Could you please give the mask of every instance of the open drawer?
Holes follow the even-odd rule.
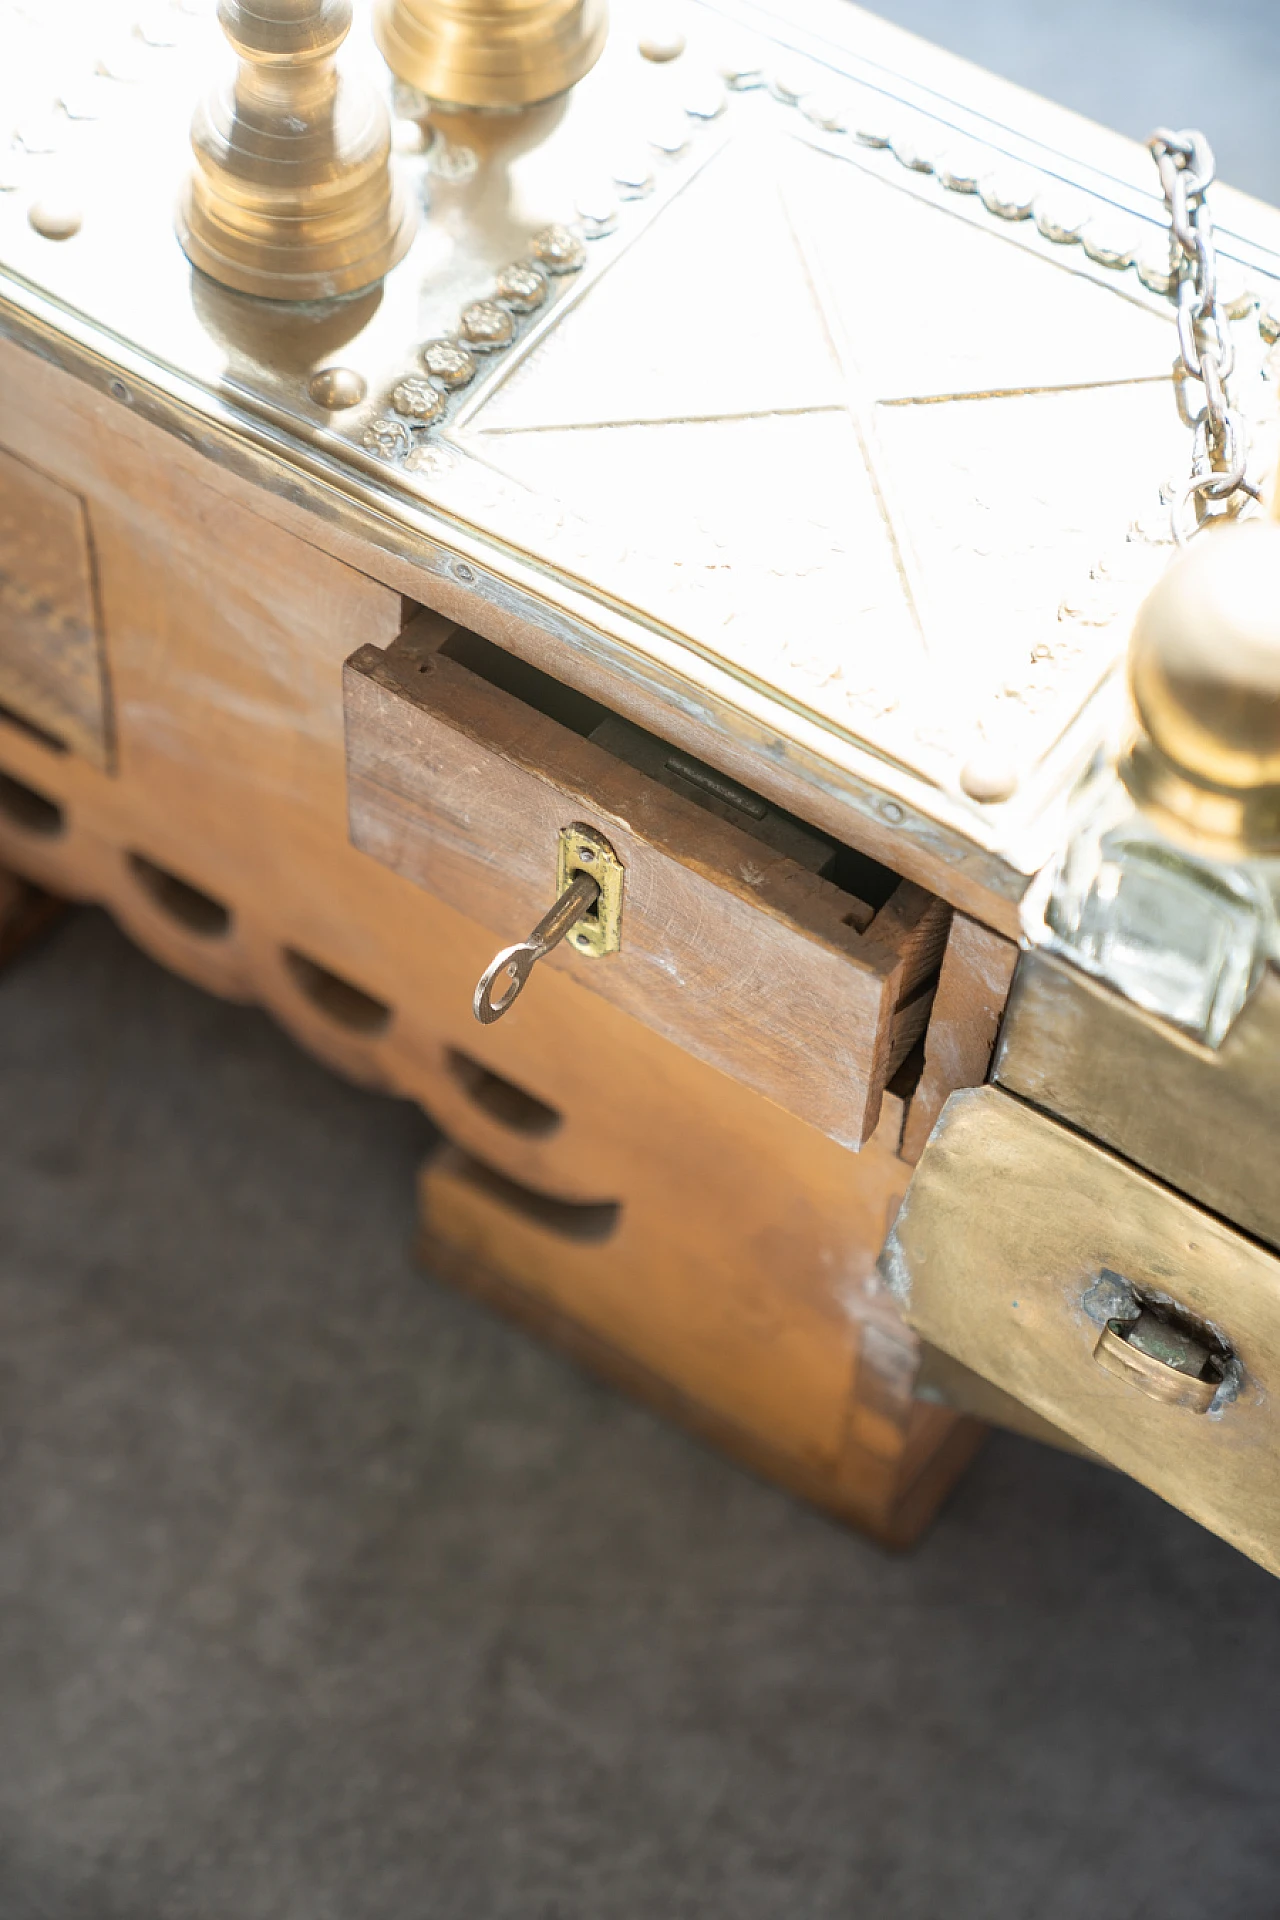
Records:
[[[909,1321],[927,1342],[1280,1574],[1280,1257],[1086,1138],[993,1085],[953,1094],[930,1138],[882,1258],[882,1268]]]
[[[364,646],[345,665],[345,701],[350,828],[354,844],[492,931],[495,949],[523,939],[556,899],[558,838],[564,828],[587,826],[608,841],[625,870],[618,951],[587,956],[567,941],[544,959],[687,1050],[853,1148],[866,1142],[876,1125],[883,1089],[924,1033],[950,915],[945,904],[490,643],[434,614],[422,613],[386,651]],[[510,1019],[518,1019],[538,989],[538,969]]]

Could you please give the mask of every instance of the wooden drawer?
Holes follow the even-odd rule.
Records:
[[[953,1094],[929,1142],[882,1258],[882,1269],[912,1324],[927,1341],[1015,1398],[1085,1447],[1140,1481],[1277,1573],[1280,1561],[1280,1260],[1167,1187],[994,1086]],[[1202,1374],[1183,1372],[1152,1355],[1151,1326],[1169,1342],[1190,1341],[1209,1357]],[[1138,1312],[1149,1328],[1141,1347],[1130,1343]]]
[[[542,968],[562,970],[679,1045],[855,1149],[874,1132],[884,1087],[923,1034],[946,933],[949,910],[930,893],[834,842],[519,660],[435,615],[422,614],[387,651],[364,646],[346,663],[345,690],[350,829],[354,844],[492,931],[495,949],[524,938],[556,898],[557,838],[563,828],[587,824],[609,840],[625,869],[621,949],[596,958],[565,943],[539,964],[525,995],[537,994]]]

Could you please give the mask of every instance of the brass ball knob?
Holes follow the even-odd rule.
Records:
[[[1204,532],[1166,572],[1139,610],[1128,653],[1129,687],[1139,730],[1121,770],[1139,804],[1174,838],[1219,858],[1238,859],[1280,853],[1280,525],[1258,520]]]
[[[598,60],[607,36],[607,0],[377,0],[373,30],[380,50],[395,75],[433,101],[471,109],[517,109],[545,101],[570,89]]]

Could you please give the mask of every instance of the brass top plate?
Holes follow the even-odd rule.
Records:
[[[741,0],[685,0],[686,53],[660,65],[641,58],[642,8],[617,0],[607,54],[569,99],[521,118],[448,117],[431,150],[397,160],[429,208],[414,248],[379,291],[332,307],[259,305],[192,275],[172,233],[192,110],[228,53],[207,0],[149,8],[139,37],[137,0],[0,0],[5,67],[0,83],[0,328],[41,327],[119,369],[130,397],[142,386],[259,440],[296,475],[448,549],[495,599],[514,581],[553,609],[570,643],[608,636],[613,658],[698,712],[734,716],[771,753],[1009,902],[1052,848],[1069,784],[1111,724],[1113,675],[1136,603],[1169,556],[1160,487],[1188,471],[1191,433],[1178,415],[1171,304],[1105,257],[1159,248],[1165,225],[1153,167],[1140,150],[971,69],[836,0],[793,0],[783,16]],[[424,429],[391,404],[427,340],[456,331],[463,311],[553,222],[584,234],[580,269],[547,275],[548,294]],[[1223,258],[1268,309],[1280,295],[1280,218],[1222,188],[1216,203]],[[1259,444],[1258,472],[1274,468],[1274,391],[1256,306],[1237,322],[1238,392]],[[1092,222],[1093,254],[998,212],[1030,190],[1044,224]],[[332,412],[311,397],[316,373],[339,366],[362,401]],[[985,805],[967,793],[995,763],[1017,782],[1007,800]],[[991,191],[965,192],[919,164],[945,154]],[[364,16],[343,58],[380,71]],[[52,205],[79,225],[56,240],[31,223]],[[726,68],[767,84],[724,86]]]

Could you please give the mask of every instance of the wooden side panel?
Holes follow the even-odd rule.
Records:
[[[1277,1060],[1280,1055],[1280,971],[1270,966],[1218,1049],[1209,1049],[1053,955],[1036,950],[1026,956],[1016,978],[993,1075],[1002,1086],[1056,1115],[1280,1250],[1280,1180],[1276,1174]]]
[[[305,1046],[341,1073],[423,1104],[470,1162],[535,1196],[509,1237],[501,1276],[481,1265],[478,1221],[496,1261],[494,1182],[469,1182],[471,1212],[436,1217],[438,1259],[481,1291],[520,1300],[526,1318],[613,1359],[612,1368],[778,1479],[893,1540],[919,1530],[974,1443],[971,1425],[910,1404],[911,1369],[865,1335],[893,1318],[874,1288],[874,1258],[909,1171],[894,1155],[903,1105],[887,1093],[881,1134],[857,1156],[583,987],[575,972],[550,970],[496,1028],[479,1029],[470,1012],[471,989],[498,941],[468,901],[452,906],[354,849],[348,841],[341,666],[355,648],[389,649],[402,627],[400,595],[379,583],[382,556],[373,550],[341,560],[272,520],[255,491],[173,440],[0,344],[0,438],[85,497],[92,515],[120,738],[115,776],[0,719],[0,864],[66,896],[100,900],[156,958],[212,991],[262,1004]],[[564,1236],[562,1203],[620,1209],[608,1240]],[[875,1448],[855,1404],[874,1389]],[[893,961],[884,962],[886,1004],[901,998]]]
[[[0,706],[65,749],[77,751],[102,768],[111,762],[111,731],[107,687],[85,503],[79,495],[30,464],[0,449]]]
[[[345,676],[351,831],[355,845],[492,928],[495,948],[524,937],[554,901],[557,833],[576,822],[593,826],[610,841],[627,870],[621,952],[592,960],[563,943],[542,965],[571,977],[682,1047],[803,1118],[843,1145],[860,1147],[873,1133],[893,1057],[895,1010],[937,954],[947,910],[924,890],[906,883],[868,927],[865,905],[482,678],[438,650],[451,631],[445,622],[418,622],[387,656],[369,648],[350,659]]]
[[[913,1401],[916,1343],[878,1287],[871,1255],[909,1171],[876,1138],[852,1164],[846,1192],[836,1204],[844,1225],[832,1239],[804,1204],[779,1221],[775,1191],[761,1205],[744,1190],[714,1218],[689,1208],[681,1191],[659,1199],[641,1173],[612,1202],[575,1208],[502,1180],[471,1156],[448,1148],[425,1166],[420,1185],[424,1256],[432,1267],[569,1352],[575,1358],[760,1471],[893,1545],[910,1544],[981,1440],[979,1423]],[[836,1293],[815,1281],[835,1268],[842,1277]],[[896,1134],[898,1119],[886,1115],[886,1134]],[[724,1168],[725,1199],[735,1170]]]
[[[959,912],[953,918],[925,1042],[925,1065],[907,1114],[901,1150],[903,1158],[915,1165],[948,1097],[955,1091],[984,1082],[1018,959],[1017,945]]]

